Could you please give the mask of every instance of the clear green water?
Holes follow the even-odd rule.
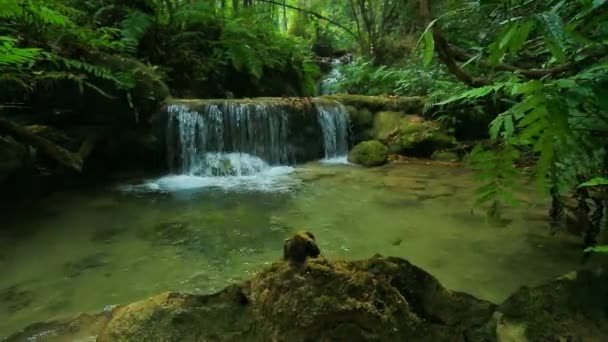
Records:
[[[83,311],[99,311],[107,305],[129,302],[168,290],[211,292],[218,290],[230,283],[242,280],[281,257],[282,241],[292,230],[305,229],[314,232],[324,254],[332,258],[366,258],[376,253],[404,257],[438,277],[447,287],[498,302],[520,286],[536,284],[575,269],[580,259],[580,252],[575,239],[564,236],[548,237],[545,207],[525,198],[524,206],[504,213],[513,222],[503,227],[487,225],[481,213],[471,214],[472,187],[467,170],[459,168],[431,165],[392,165],[375,169],[364,169],[352,166],[309,164],[298,168],[290,177],[301,182],[289,192],[228,191],[208,189],[170,193],[142,193],[118,191],[114,187],[53,195],[38,206],[16,213],[15,218],[4,223],[0,235],[0,338],[16,331],[31,323]]]

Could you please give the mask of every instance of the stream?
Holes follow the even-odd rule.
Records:
[[[404,257],[433,274],[448,288],[467,292],[484,299],[499,302],[520,286],[537,284],[575,269],[580,259],[578,240],[564,235],[549,237],[546,218],[547,208],[535,198],[522,195],[523,206],[504,212],[509,220],[498,226],[487,223],[481,212],[471,212],[474,185],[466,168],[420,163],[396,164],[370,169],[344,164],[340,158],[288,167],[270,167],[254,175],[210,177],[191,175],[177,175],[154,179],[141,179],[88,189],[57,193],[37,204],[14,212],[13,219],[4,221],[0,234],[0,339],[32,323],[85,311],[98,311],[109,305],[130,302],[165,291],[214,292],[231,283],[244,280],[282,256],[282,241],[294,230],[306,229],[314,232],[324,255],[330,258],[365,258],[377,254]]]

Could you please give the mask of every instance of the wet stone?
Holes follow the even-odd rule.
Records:
[[[0,290],[0,302],[1,306],[6,307],[11,312],[16,312],[28,308],[32,304],[33,300],[33,294],[31,291],[22,289],[17,285],[14,285],[7,288]]]
[[[103,267],[109,264],[108,258],[110,254],[102,252],[83,257],[75,262],[66,263],[63,270],[66,276],[70,278],[74,278],[79,276],[85,272],[89,270],[96,269]]]
[[[147,229],[140,232],[139,236],[154,243],[162,245],[184,245],[190,242],[194,239],[194,235],[189,223],[180,221],[170,221],[168,222],[163,222],[155,226],[151,230]]]

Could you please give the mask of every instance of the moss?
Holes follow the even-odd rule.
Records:
[[[377,113],[374,117],[374,127],[373,125],[374,138],[378,140],[384,140],[388,139],[390,135],[398,129],[400,121],[404,114],[400,112],[390,111],[382,111]]]
[[[608,335],[608,328],[606,310],[608,306],[608,291],[605,285],[608,278],[608,274],[589,270],[583,270],[558,279],[543,285],[531,288],[527,287],[522,288],[509,297],[497,310],[503,314],[503,321],[516,325],[523,325],[525,329],[525,334],[529,341],[558,341],[565,340],[588,341],[605,340],[599,337]]]
[[[371,140],[369,141],[365,141],[357,145],[353,148],[349,154],[348,158],[349,162],[369,167],[382,165],[386,163],[388,159],[388,148],[380,142],[375,140]]]
[[[417,116],[409,116],[402,119],[399,125],[398,137],[391,142],[397,146],[393,148],[400,151],[399,153],[410,155],[425,157],[431,156],[433,152],[439,149],[449,147],[455,142],[453,137],[447,134],[439,123],[431,121],[426,121]]]
[[[360,110],[362,108],[366,108],[372,111],[400,111],[408,113],[420,113],[424,110],[425,99],[422,97],[408,97],[386,96],[372,96],[348,94],[336,94],[324,96],[321,98],[335,100],[345,105],[353,106]]]
[[[302,231],[294,234],[284,242],[284,252],[283,259],[292,263],[293,264],[301,264],[305,262],[308,257],[314,258],[319,257],[320,251],[317,245],[313,233]]]
[[[374,118],[372,113],[369,109],[365,108],[358,109],[355,107],[350,105],[345,107],[352,125],[360,129],[363,129],[372,127]]]

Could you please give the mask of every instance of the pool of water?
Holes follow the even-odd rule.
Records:
[[[100,188],[54,194],[40,203],[17,212],[3,223],[0,233],[0,339],[34,322],[84,311],[99,311],[108,305],[130,302],[167,290],[211,292],[247,278],[281,256],[283,239],[293,230],[306,229],[315,233],[323,253],[330,258],[366,258],[376,253],[406,258],[435,275],[447,287],[498,302],[520,286],[536,284],[575,269],[581,257],[576,239],[565,236],[549,237],[545,218],[547,209],[532,198],[523,197],[524,206],[504,212],[509,221],[502,225],[488,224],[481,212],[471,212],[473,189],[468,170],[458,167],[418,164],[389,165],[381,168],[367,169],[340,163],[313,163],[269,175],[265,181],[220,179],[212,181],[185,177],[166,177],[160,180],[126,183]]]

